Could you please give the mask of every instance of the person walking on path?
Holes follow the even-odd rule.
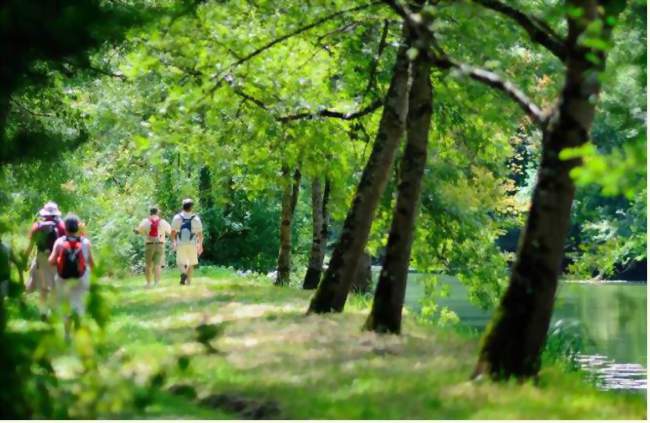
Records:
[[[160,281],[162,261],[164,256],[164,247],[166,236],[171,234],[171,228],[170,224],[159,216],[159,212],[157,207],[150,207],[150,217],[143,219],[135,231],[139,234],[144,236],[145,247],[144,251],[145,259],[145,271],[146,287],[150,287],[153,276],[154,286],[158,286]]]
[[[203,230],[202,223],[199,217],[192,212],[194,202],[190,199],[185,199],[182,203],[182,211],[173,218],[171,226],[172,245],[176,252],[176,262],[181,272],[180,281],[181,285],[190,284],[192,275],[193,266],[198,265],[198,257],[203,253]]]
[[[40,312],[43,319],[47,318],[47,297],[50,291],[54,289],[56,269],[48,260],[56,240],[65,234],[65,229],[63,223],[60,218],[61,213],[58,208],[57,204],[53,202],[47,202],[39,212],[39,221],[34,223],[29,233],[29,244],[26,251],[25,256],[29,257],[35,246],[37,251],[29,271],[29,275],[26,286],[26,292],[33,292],[39,289],[40,295]]]
[[[80,234],[80,225],[79,218],[73,214],[68,214],[64,220],[66,235],[57,239],[49,258],[49,263],[57,268],[57,273],[55,279],[55,289],[59,304],[67,303],[72,314],[65,316],[64,325],[66,341],[70,339],[70,330],[73,319],[78,320],[85,313],[85,295],[88,291],[90,286],[90,275],[91,269],[94,265],[90,241]]]

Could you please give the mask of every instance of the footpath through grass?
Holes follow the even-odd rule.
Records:
[[[476,357],[478,340],[472,337],[419,324],[407,315],[403,336],[379,335],[360,331],[368,303],[353,297],[342,314],[304,316],[311,293],[291,288],[274,287],[269,280],[239,276],[227,270],[205,269],[199,271],[191,287],[179,286],[175,273],[166,274],[160,287],[145,290],[141,277],[112,281],[116,294],[111,321],[106,330],[110,347],[103,354],[127,354],[132,357],[134,370],[145,374],[155,371],[157,364],[178,356],[188,357],[168,377],[162,390],[140,418],[194,418],[209,419],[230,418],[349,419],[646,419],[646,396],[600,392],[581,380],[578,374],[565,373],[559,368],[547,368],[543,370],[538,384],[495,384],[487,382],[471,383],[467,381]],[[220,332],[207,346],[196,341],[199,324]]]

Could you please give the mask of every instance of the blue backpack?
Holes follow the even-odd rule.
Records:
[[[181,242],[189,242],[193,240],[196,235],[192,232],[192,228],[191,224],[196,215],[192,215],[190,218],[186,218],[181,215],[179,215],[181,219],[181,224],[179,232],[177,234],[177,239]]]

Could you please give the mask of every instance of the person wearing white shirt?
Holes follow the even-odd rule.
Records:
[[[198,264],[198,257],[203,253],[203,227],[199,216],[192,212],[194,202],[190,199],[185,199],[182,203],[182,211],[173,217],[171,228],[172,245],[176,252],[176,262],[181,272],[180,281],[181,285],[190,284],[193,267]]]
[[[152,274],[154,281],[154,286],[159,285],[162,264],[162,260],[164,256],[164,247],[166,236],[172,233],[170,224],[159,216],[157,207],[150,207],[150,217],[143,219],[135,231],[138,234],[143,235],[145,244],[145,269],[146,287],[151,286]]]

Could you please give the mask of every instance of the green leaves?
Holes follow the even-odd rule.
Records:
[[[581,157],[583,165],[572,170],[571,175],[578,185],[585,186],[591,184],[595,184],[601,187],[602,194],[606,196],[624,195],[629,199],[633,198],[645,187],[647,156],[645,138],[639,137],[606,154],[600,153],[592,143],[588,143],[581,147],[563,150],[560,155],[560,159],[567,160]]]

